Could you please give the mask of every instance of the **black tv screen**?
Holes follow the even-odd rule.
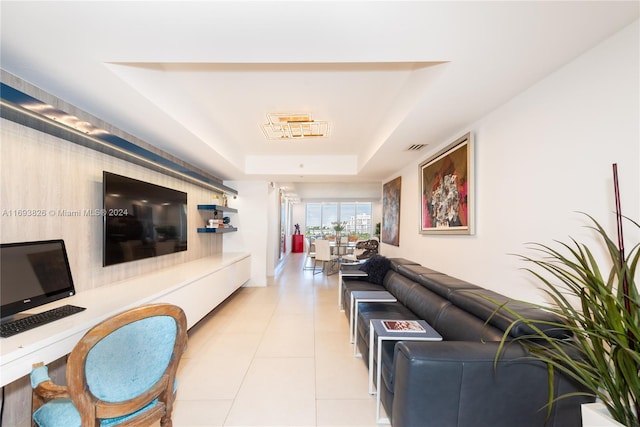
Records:
[[[0,317],[4,319],[31,308],[74,295],[75,290],[64,242],[62,239],[51,240],[0,244],[0,251]]]
[[[106,266],[174,253],[187,250],[187,193],[145,182],[104,171],[103,176],[104,212],[104,236],[103,265]]]

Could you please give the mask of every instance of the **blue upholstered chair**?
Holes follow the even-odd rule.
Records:
[[[33,420],[40,427],[137,426],[148,426],[159,420],[162,427],[172,427],[172,409],[175,396],[175,377],[179,361],[185,349],[187,340],[186,316],[181,308],[168,304],[152,304],[138,307],[113,316],[89,330],[73,349],[68,358],[66,369],[67,386],[59,386],[52,383],[46,366],[36,366],[30,375],[33,388]]]

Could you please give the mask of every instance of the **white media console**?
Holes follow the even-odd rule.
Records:
[[[106,286],[78,293],[74,296],[39,307],[29,312],[42,311],[66,304],[87,307],[83,312],[71,316],[7,338],[0,339],[0,386],[4,386],[30,373],[32,365],[37,362],[50,363],[70,353],[74,346],[89,329],[106,318],[127,309],[144,304],[158,302],[171,303],[182,307],[186,314],[189,329],[251,278],[251,259],[249,253],[225,253],[196,260],[119,282],[110,286]]]

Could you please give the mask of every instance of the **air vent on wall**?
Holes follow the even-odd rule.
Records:
[[[427,144],[414,144],[410,146],[409,146],[406,151],[418,151],[424,148]]]

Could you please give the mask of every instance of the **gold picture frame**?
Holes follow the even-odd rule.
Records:
[[[420,234],[457,234],[472,235],[474,231],[474,206],[475,202],[474,191],[474,143],[472,133],[467,133],[450,144],[442,150],[419,165],[420,201]]]

